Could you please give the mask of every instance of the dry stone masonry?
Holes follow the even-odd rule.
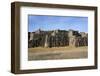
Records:
[[[35,48],[33,47],[44,47],[48,48],[55,47],[65,47],[63,46],[67,47],[66,46],[76,47],[83,46],[87,46],[88,44],[88,34],[84,32],[80,32],[80,34],[78,31],[72,30],[67,30],[69,31],[63,30],[58,30],[60,29],[56,30],[48,31],[43,31],[39,29],[40,30],[38,30],[34,32],[28,32],[28,45],[29,49],[31,47]]]

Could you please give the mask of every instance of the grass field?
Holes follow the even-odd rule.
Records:
[[[28,48],[28,58],[29,62],[31,60],[48,60],[61,59],[73,59],[86,58],[88,57],[88,50],[86,46],[84,47],[60,47],[46,48],[41,47],[33,48]]]

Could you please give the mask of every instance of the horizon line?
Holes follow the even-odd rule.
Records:
[[[61,29],[49,30],[38,29],[34,31],[29,31],[28,29],[28,32],[35,32],[39,30],[44,31],[52,31],[59,30]],[[70,31],[70,30],[75,31],[88,33],[88,32],[76,30],[72,29],[68,29],[68,30],[62,30],[65,31]]]

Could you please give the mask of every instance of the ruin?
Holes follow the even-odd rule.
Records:
[[[88,34],[84,32],[80,32],[80,34],[78,31],[72,30],[67,30],[69,31],[63,30],[58,30],[60,29],[48,31],[44,31],[40,29],[34,32],[28,32],[28,46],[29,48],[34,47],[32,48],[37,47],[44,47],[48,48],[55,47],[61,47],[66,46],[64,47],[68,46],[75,47],[83,46],[87,46],[88,44]]]

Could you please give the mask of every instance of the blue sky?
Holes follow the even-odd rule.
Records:
[[[46,30],[54,30],[58,29],[63,30],[70,30],[68,29],[78,30],[80,32],[88,32],[88,17],[79,17],[75,16],[77,17],[73,16],[53,16],[39,15],[29,15],[28,18],[28,31],[31,32],[38,30],[39,29],[48,31]]]

